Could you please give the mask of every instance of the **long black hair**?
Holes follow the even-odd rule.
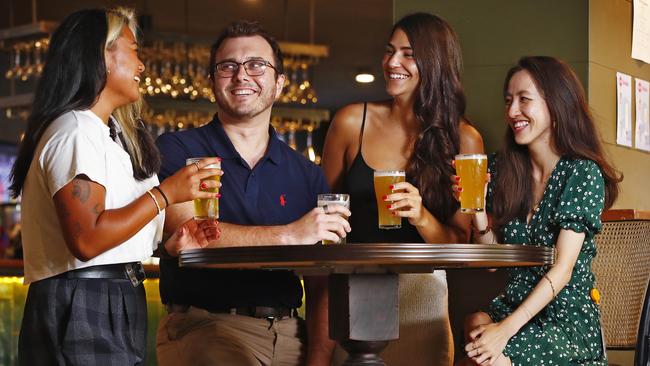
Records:
[[[90,109],[96,102],[98,97],[106,84],[107,74],[105,60],[105,51],[118,36],[124,26],[128,26],[136,34],[133,12],[127,9],[119,8],[114,10],[91,9],[78,11],[65,18],[52,36],[42,75],[35,92],[33,103],[23,140],[20,145],[17,158],[12,170],[12,182],[10,188],[14,199],[20,195],[37,146],[43,134],[54,119],[69,111]],[[161,162],[152,139],[141,124],[122,119],[118,122],[131,134],[127,138],[127,150],[131,157],[135,178],[141,180],[156,172]],[[126,105],[126,110],[135,110],[134,106]],[[121,114],[128,118],[133,116],[129,112]]]
[[[594,161],[600,167],[605,183],[605,210],[612,206],[619,193],[618,183],[622,180],[622,176],[607,159],[597,128],[591,115],[582,85],[575,74],[565,62],[549,56],[529,56],[520,58],[517,64],[508,71],[503,88],[504,98],[506,97],[510,80],[517,73],[523,71],[528,72],[546,103],[552,122],[552,141],[559,154],[574,159],[586,159]],[[493,202],[493,208],[496,226],[501,226],[515,218],[525,219],[533,206],[532,185],[532,170],[528,147],[515,143],[513,131],[508,127],[503,147],[498,153]]]
[[[414,54],[420,76],[420,80],[413,107],[414,113],[420,124],[420,130],[407,166],[407,176],[420,191],[426,207],[442,222],[448,222],[458,208],[458,203],[453,196],[449,183],[449,176],[455,174],[451,162],[460,149],[460,124],[464,117],[466,101],[460,78],[462,63],[462,56],[457,36],[449,24],[435,15],[424,13],[416,13],[404,17],[395,24],[392,34],[399,28],[406,34]]]

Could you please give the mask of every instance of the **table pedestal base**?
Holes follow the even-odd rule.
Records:
[[[398,274],[330,274],[329,279],[329,326],[330,338],[335,339],[350,355],[343,365],[348,366],[386,366],[379,354],[388,344],[390,340],[399,339],[399,307]]]
[[[344,362],[342,366],[386,366],[386,364],[378,354],[388,345],[388,341],[355,341],[351,340],[349,341],[340,343],[343,349],[347,351],[349,355],[348,359]]]

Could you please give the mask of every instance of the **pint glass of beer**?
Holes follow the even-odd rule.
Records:
[[[460,200],[461,212],[466,213],[474,213],[484,211],[485,195],[484,187],[486,182],[488,161],[486,155],[482,154],[461,154],[455,156],[456,173],[460,178],[460,184],[462,187],[460,194]]]
[[[317,206],[322,207],[326,205],[331,205],[335,204],[343,206],[349,209],[350,205],[350,198],[348,194],[319,194],[317,197]],[[326,245],[331,244],[346,244],[346,238],[344,237],[335,242],[328,240],[323,240],[322,244]]]
[[[389,203],[383,200],[383,197],[392,193],[390,186],[396,183],[405,181],[405,172],[397,170],[388,170],[384,171],[374,171],[374,186],[376,197],[378,212],[378,225],[379,229],[397,229],[401,228],[401,217],[393,215],[392,213],[388,208]]]
[[[215,197],[211,198],[194,199],[194,218],[198,220],[213,219],[219,219],[219,198]],[[186,159],[186,165],[190,165],[200,161],[205,158],[199,157],[201,158],[190,158]],[[205,166],[204,169],[221,169],[220,161],[216,163]],[[213,180],[220,181],[220,175],[216,175],[204,179],[203,181]],[[219,193],[219,187],[212,187],[205,190],[208,192]]]

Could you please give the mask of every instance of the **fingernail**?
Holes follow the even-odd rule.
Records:
[[[204,182],[203,181],[200,185],[201,188],[204,189],[207,187],[206,183]]]
[[[391,209],[392,205],[387,205],[387,208],[390,209]]]
[[[390,185],[389,188],[389,189],[393,190],[394,189],[394,185]]]
[[[223,160],[219,157],[217,157],[217,160],[219,161]]]
[[[461,178],[459,177],[461,176],[456,176],[455,178],[456,182],[459,182]]]
[[[215,196],[216,198],[220,198],[221,196],[220,192],[219,194],[218,192]]]
[[[463,190],[462,186],[461,188],[460,186],[458,189],[458,192],[462,192]]]
[[[384,200],[388,199],[387,198],[387,195],[385,195],[381,198]]]

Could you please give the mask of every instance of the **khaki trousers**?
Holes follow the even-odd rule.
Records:
[[[268,366],[296,366],[304,364],[306,349],[304,321],[299,318],[286,318],[282,320],[269,320],[237,315],[214,313],[198,308],[190,307],[186,313],[174,312],[163,317],[158,328],[157,337],[157,359],[160,366]]]

